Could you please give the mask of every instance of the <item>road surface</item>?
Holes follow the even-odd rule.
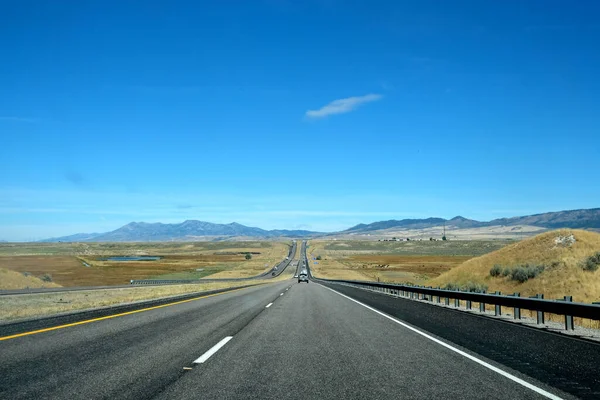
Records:
[[[394,308],[386,303],[394,299],[368,292],[352,293],[340,285],[333,290],[314,282],[307,284],[290,280],[218,294],[173,305],[36,333],[34,326],[24,333],[0,341],[0,399],[50,398],[55,399],[186,399],[190,398],[227,399],[322,399],[345,398],[353,399],[404,398],[517,399],[598,397],[599,383],[589,376],[597,370],[574,372],[565,360],[565,369],[546,376],[529,375],[495,360],[493,353],[481,354],[468,348],[470,343],[454,344],[455,337],[444,338],[443,333],[461,331],[478,337],[477,346],[489,347],[498,354],[509,352],[513,359],[532,359],[541,366],[552,367],[556,357],[578,359],[582,368],[590,368],[589,361],[600,360],[600,346],[555,335],[546,341],[531,342],[532,329],[520,327],[513,334],[522,335],[526,344],[524,351],[537,351],[538,355],[524,354],[517,348],[505,349],[509,337],[498,343],[498,338],[510,324],[489,320],[490,325],[462,319],[455,323],[456,311],[406,300]],[[407,302],[433,308],[426,317],[434,334],[418,327],[389,316],[404,310],[406,320],[419,317]],[[385,315],[355,301],[362,296],[361,300],[385,309]]]

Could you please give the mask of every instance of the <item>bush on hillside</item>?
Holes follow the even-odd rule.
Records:
[[[448,290],[459,291],[463,291],[477,293],[482,293],[488,291],[488,286],[486,285],[476,283],[472,282],[468,282],[468,283],[462,286],[454,283],[449,283],[444,286],[443,289]]]
[[[582,268],[587,271],[591,271],[592,272],[597,270],[600,266],[600,252],[598,252],[593,255],[587,258],[583,264]]]
[[[519,283],[523,283],[529,279],[529,277],[527,271],[522,267],[517,267],[511,270],[511,280],[518,281]]]
[[[456,291],[460,290],[460,286],[456,284],[452,283],[447,283],[442,289],[448,290],[452,290]]]
[[[316,258],[316,260],[322,260],[321,254],[320,256],[319,254]]]
[[[490,275],[493,277],[510,277],[510,279],[522,283],[530,279],[534,278],[546,269],[547,268],[543,265],[525,264],[511,268],[507,267],[502,268],[500,265],[496,264],[490,270]]]
[[[488,286],[483,284],[473,283],[475,282],[468,282],[463,288],[462,290],[475,293],[482,293],[487,292],[488,288]]]
[[[248,260],[252,259],[252,255],[250,253],[246,253],[245,258],[247,260]]]
[[[492,277],[495,277],[500,276],[502,269],[500,265],[496,264],[490,269],[490,272],[489,272]]]
[[[44,274],[39,277],[42,281],[47,282],[52,282],[52,276],[49,274]]]
[[[523,283],[530,279],[534,278],[542,272],[544,271],[545,267],[544,265],[536,265],[524,264],[524,265],[513,268],[511,272],[511,279],[520,282],[518,283]]]

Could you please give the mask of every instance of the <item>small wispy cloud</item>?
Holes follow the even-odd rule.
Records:
[[[37,120],[33,118],[29,118],[10,116],[0,116],[0,121],[14,122],[33,123],[37,122]]]
[[[354,110],[358,107],[363,104],[379,100],[384,96],[377,94],[368,94],[363,96],[358,96],[335,100],[317,110],[309,110],[305,113],[305,117],[313,119],[326,117],[330,115],[347,113]]]
[[[66,180],[73,184],[77,186],[82,186],[85,182],[85,178],[79,172],[71,170],[72,171],[69,171],[65,172],[64,176]]]

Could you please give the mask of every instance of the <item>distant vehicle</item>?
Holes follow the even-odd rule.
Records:
[[[286,257],[286,260],[289,260],[289,257]]]
[[[294,278],[298,278],[298,274],[296,274],[295,273]],[[133,281],[132,280],[132,282],[133,282]]]
[[[272,272],[272,276],[275,276],[276,273],[274,272]]]
[[[308,276],[307,274],[303,273],[301,273],[298,277],[298,283],[304,282],[309,283]]]

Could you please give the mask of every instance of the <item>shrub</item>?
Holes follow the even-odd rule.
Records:
[[[511,272],[511,279],[520,282],[518,283],[523,283],[527,281],[529,279],[529,275],[527,271],[524,267],[520,266],[520,267],[513,268]]]
[[[507,276],[511,275],[511,269],[508,267],[507,267],[503,269],[502,274],[503,277],[507,277]]]
[[[26,277],[32,276],[31,275],[31,273],[27,272],[22,272],[22,275]]]
[[[500,276],[502,269],[500,265],[496,264],[490,270],[490,272],[489,272],[492,277],[495,277]]]
[[[246,253],[245,258],[247,260],[248,260],[252,259],[252,255],[250,253]]]
[[[545,266],[543,265],[530,265],[528,266],[527,266],[526,270],[530,279],[533,278],[534,278],[545,270]]]
[[[319,254],[316,258],[316,260],[322,260],[322,258]]]
[[[448,290],[453,290],[455,291],[460,290],[460,286],[456,284],[452,283],[447,283],[443,288],[443,289]]]
[[[600,252],[598,252],[593,255],[587,258],[583,264],[582,268],[586,271],[588,271],[592,272],[597,270],[600,266]]]
[[[470,292],[476,293],[480,293],[487,292],[488,288],[488,286],[483,284],[480,284],[472,282],[468,282],[463,288],[463,290]]]
[[[52,276],[49,274],[45,274],[39,277],[42,281],[47,282],[52,282]]]
[[[480,284],[472,282],[468,282],[468,283],[462,286],[454,283],[449,283],[445,285],[442,289],[448,290],[459,291],[464,291],[476,293],[482,293],[488,291],[488,285]]]

